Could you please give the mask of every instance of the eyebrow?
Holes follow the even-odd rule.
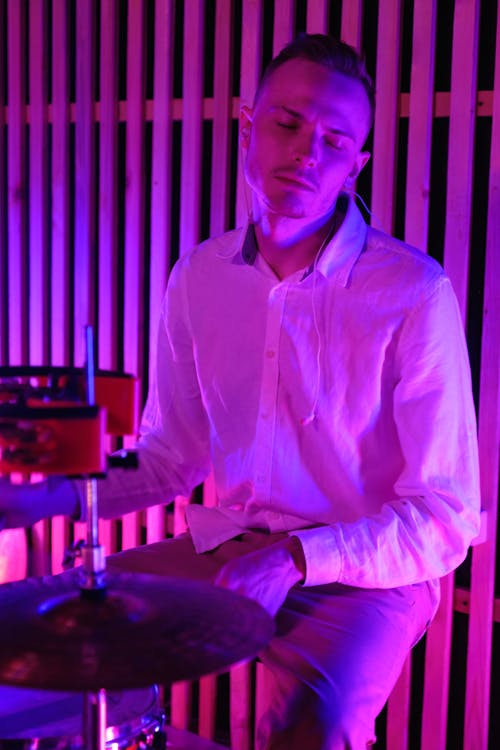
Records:
[[[286,114],[295,118],[302,121],[305,119],[303,114],[285,105],[278,105],[271,108],[274,110],[283,110]],[[352,141],[356,140],[348,131],[338,128],[330,127],[326,126],[325,129],[328,132],[335,135],[340,135],[348,138]]]

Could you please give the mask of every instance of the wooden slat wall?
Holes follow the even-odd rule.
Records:
[[[495,585],[500,416],[500,284],[500,21],[489,0],[464,0],[449,5],[453,17],[448,30],[438,25],[439,0],[381,0],[377,3],[275,0],[273,14],[262,0],[99,0],[0,0],[0,59],[8,63],[0,75],[0,363],[83,364],[83,326],[96,324],[99,365],[106,368],[122,367],[146,380],[155,358],[155,336],[163,293],[172,261],[209,233],[217,234],[245,220],[248,212],[242,169],[232,136],[240,104],[250,105],[264,64],[303,24],[309,32],[334,31],[356,47],[369,50],[377,92],[372,161],[364,184],[375,223],[442,259],[456,289],[464,324],[471,319],[470,305],[481,297],[482,337],[478,379],[481,482],[487,525],[485,540],[473,548],[470,590],[458,589],[453,574],[443,581],[442,606],[427,636],[422,669],[414,669],[410,658],[379,723],[380,745],[392,750],[444,750],[452,733],[467,750],[486,750],[493,745],[491,730],[499,731],[497,698],[491,688],[495,613],[500,611]],[[100,525],[106,550],[158,539],[182,527],[183,499],[179,499],[175,522],[163,506]],[[31,572],[59,571],[65,546],[85,530],[62,518],[34,528]],[[241,665],[231,672],[233,750],[252,750],[252,665]],[[495,83],[490,91],[478,91],[477,69],[483,55],[496,53],[479,45],[481,15],[487,9],[497,25]],[[480,193],[474,164],[479,116],[491,122],[488,195]],[[199,733],[214,737],[217,680],[209,677],[200,682]],[[436,118],[449,123],[444,185],[432,182]],[[436,56],[451,29],[450,91],[435,91]],[[183,727],[192,723],[190,685],[173,690],[173,718]],[[466,673],[464,719],[448,707],[452,674]],[[479,201],[488,201],[486,246],[470,248]],[[433,247],[432,210],[442,191],[446,192],[442,222],[443,248]],[[456,611],[468,614],[468,643],[454,650]],[[214,485],[207,481],[202,501],[215,503]],[[173,152],[175,120],[179,125],[180,161]],[[213,65],[213,91],[206,92],[206,68]],[[174,75],[178,75],[180,98],[174,98]],[[212,138],[204,138],[206,120],[211,122]],[[410,53],[403,48],[403,35],[412,42]],[[410,88],[401,92],[405,72]]]

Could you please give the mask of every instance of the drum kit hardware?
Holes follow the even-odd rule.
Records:
[[[104,448],[105,434],[133,434],[136,429],[138,390],[136,378],[95,371],[93,357],[93,331],[86,327],[87,362],[83,370],[69,368],[0,367],[0,472],[9,475],[15,472],[83,476],[86,482],[87,540],[81,549],[82,567],[57,576],[26,580],[0,586],[0,684],[11,687],[0,688],[0,748],[19,747],[8,743],[26,740],[22,747],[65,750],[121,750],[149,746],[157,750],[166,743],[155,683],[168,684],[220,671],[238,661],[254,656],[268,643],[274,632],[273,620],[257,603],[224,589],[188,579],[106,571],[104,551],[98,540],[98,478],[105,474],[108,464]],[[113,716],[118,696],[123,696],[122,707],[131,700],[149,703],[142,715],[129,722]],[[137,456],[126,453],[112,456],[112,464],[133,467]],[[117,730],[119,724],[134,724],[133,732]],[[75,726],[76,716],[81,715],[81,733]],[[63,729],[67,718],[72,728]],[[40,716],[44,716],[45,728],[41,727]]]

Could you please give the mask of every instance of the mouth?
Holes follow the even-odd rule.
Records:
[[[274,175],[275,179],[289,186],[302,190],[306,190],[311,192],[315,192],[315,186],[310,182],[301,177],[294,174],[279,173]]]

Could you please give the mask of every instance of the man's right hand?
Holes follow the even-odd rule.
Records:
[[[0,529],[9,528],[27,527],[32,525],[43,518],[59,515],[73,515],[79,512],[79,500],[75,485],[71,480],[60,477],[50,477],[38,483],[27,483],[15,484],[5,478],[0,478]]]

